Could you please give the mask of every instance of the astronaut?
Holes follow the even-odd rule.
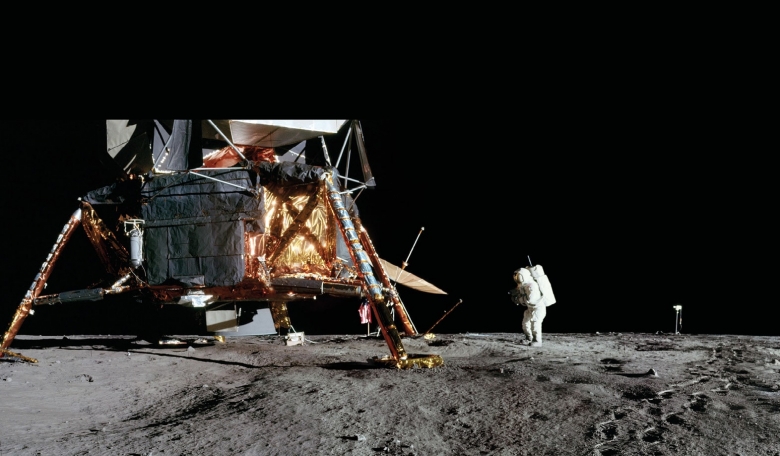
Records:
[[[538,347],[542,346],[542,322],[546,315],[546,303],[543,297],[538,283],[532,276],[530,271],[526,268],[522,268],[515,271],[513,277],[517,285],[516,290],[509,291],[515,303],[527,307],[523,315],[522,328],[529,346]]]

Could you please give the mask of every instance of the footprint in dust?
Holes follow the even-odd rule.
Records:
[[[674,394],[674,390],[669,389],[671,390],[666,390],[658,392],[657,395],[665,399],[669,399]]]
[[[662,435],[663,431],[660,429],[655,427],[651,427],[646,429],[642,432],[642,437],[641,437],[643,441],[651,443],[656,442],[662,440]]]
[[[678,412],[674,412],[668,414],[663,417],[663,421],[672,425],[678,426],[689,431],[693,431],[696,427],[690,423],[682,416]]]
[[[612,412],[615,419],[618,420],[623,418],[636,410],[630,407],[618,407]]]
[[[607,421],[609,422],[600,423],[596,425],[594,430],[591,436],[604,440],[614,440],[618,433],[618,425],[613,421]]]
[[[668,423],[682,426],[686,426],[687,425],[687,421],[682,417],[676,413],[670,413],[670,414],[663,418]]]
[[[655,404],[659,404],[664,400],[670,399],[675,393],[675,391],[673,390],[663,390],[665,391],[660,391],[656,393],[655,397],[648,399],[649,402]]]
[[[612,358],[605,358],[600,360],[606,370],[612,372],[621,372],[626,361],[618,359]]]
[[[692,410],[700,413],[705,411],[711,400],[708,396],[702,394],[702,395],[694,395],[692,401],[687,404],[688,408]]]

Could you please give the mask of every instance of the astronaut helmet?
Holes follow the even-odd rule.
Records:
[[[532,276],[530,271],[526,268],[520,268],[514,272],[513,277],[516,283],[521,284],[532,280]]]

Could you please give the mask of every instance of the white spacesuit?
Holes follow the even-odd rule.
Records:
[[[543,296],[539,285],[527,268],[521,268],[514,272],[514,279],[517,284],[517,290],[510,293],[517,304],[527,307],[523,315],[522,328],[527,340],[531,346],[542,346],[542,322],[546,315],[546,308],[547,304]]]

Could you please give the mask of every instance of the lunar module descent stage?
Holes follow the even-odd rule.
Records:
[[[205,312],[206,331],[219,337],[242,334],[242,309],[252,309],[272,322],[271,332],[294,331],[287,310],[287,303],[308,300],[314,305],[318,296],[366,299],[392,355],[375,361],[394,368],[433,367],[443,364],[441,356],[408,354],[400,337],[419,334],[396,290],[396,282],[427,292],[447,294],[410,273],[389,277],[388,269],[403,271],[380,258],[360,220],[355,202],[363,190],[376,186],[367,158],[361,123],[355,120],[106,120],[107,154],[112,164],[121,168],[116,183],[87,193],[61,231],[3,336],[0,354],[36,361],[8,350],[25,319],[35,306],[116,299],[120,296],[132,296],[139,302],[190,307]],[[56,262],[77,227],[82,227],[107,273],[94,287],[47,295],[41,294]],[[345,131],[346,137],[334,164],[324,137]],[[360,179],[348,175],[352,156],[359,158]]]

